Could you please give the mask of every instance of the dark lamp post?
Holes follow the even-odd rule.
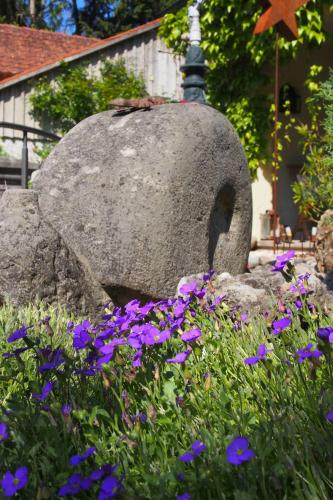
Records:
[[[190,42],[190,46],[187,52],[185,63],[180,69],[185,73],[185,78],[182,87],[184,90],[184,101],[197,102],[206,104],[206,100],[204,92],[205,88],[205,82],[204,77],[207,70],[204,55],[200,46],[201,37],[199,16],[199,12],[198,8],[203,0],[198,0],[194,5],[189,7],[188,13],[190,24],[190,32],[189,36]]]

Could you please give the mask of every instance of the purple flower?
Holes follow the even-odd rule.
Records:
[[[189,500],[191,499],[191,495],[187,492],[186,492],[182,494],[178,496],[177,495],[177,500]]]
[[[254,452],[249,449],[249,443],[247,438],[239,436],[232,441],[229,445],[226,450],[226,454],[228,462],[234,465],[239,465],[244,462],[249,460],[255,456]]]
[[[128,337],[128,343],[132,348],[136,349],[140,349],[142,346],[142,340],[140,334],[132,332]]]
[[[182,285],[179,291],[182,295],[189,295],[197,291],[197,283],[196,281],[192,281],[192,282]]]
[[[271,271],[273,272],[282,271],[283,271],[286,264],[291,261],[291,259],[295,256],[295,252],[294,250],[290,250],[285,253],[285,254],[278,256],[277,256],[275,264]]]
[[[332,338],[333,334],[333,327],[322,327],[317,330],[317,336],[322,340],[329,340],[332,344],[333,340]]]
[[[68,333],[72,333],[74,326],[74,325],[73,321],[69,320],[67,326],[67,331]]]
[[[7,342],[11,343],[15,341],[25,337],[29,328],[33,328],[31,326],[29,327],[24,326],[19,329],[15,331],[7,338]]]
[[[267,350],[265,344],[261,344],[258,348],[257,352],[257,356],[246,358],[244,361],[245,364],[249,365],[253,365],[266,358],[268,352],[271,352],[271,350]]]
[[[20,355],[22,353],[29,349],[29,347],[25,347],[21,348],[18,348],[13,351],[14,352],[9,352],[3,353],[3,357],[8,358],[12,357],[16,357]]]
[[[180,364],[184,363],[190,354],[192,352],[189,350],[178,353],[174,358],[170,358],[166,360],[167,363]]]
[[[97,481],[103,478],[103,476],[114,474],[112,473],[115,472],[119,466],[118,464],[112,466],[108,464],[105,464],[100,468],[92,472],[89,477],[93,481]]]
[[[194,442],[191,446],[192,450],[192,452],[187,452],[180,456],[179,455],[179,460],[180,460],[185,463],[192,461],[195,457],[201,453],[206,449],[206,445],[203,444],[203,442],[198,440]]]
[[[39,366],[38,370],[41,374],[52,369],[56,368],[65,362],[61,349],[58,349],[54,351],[51,351],[48,357],[49,361],[40,366]]]
[[[153,345],[163,343],[168,340],[169,340],[171,336],[171,332],[170,330],[166,330],[161,332],[156,328],[154,332],[152,331],[145,335],[144,339],[144,343],[148,345]]]
[[[175,318],[179,318],[183,316],[187,309],[188,305],[186,302],[176,304],[174,307],[174,316]]]
[[[52,390],[54,383],[49,381],[50,382],[46,382],[46,383],[42,389],[41,394],[32,394],[32,398],[37,400],[44,401],[49,395]]]
[[[98,500],[107,500],[116,496],[121,486],[121,484],[116,478],[112,476],[108,476],[102,483],[98,498]]]
[[[129,302],[125,305],[125,310],[127,314],[131,312],[135,312],[139,310],[140,306],[140,301],[136,299],[133,300]]]
[[[138,350],[132,357],[132,365],[134,368],[141,367],[142,365],[142,357],[143,353],[142,350]]]
[[[272,329],[272,334],[276,335],[279,334],[292,323],[292,321],[289,317],[286,317],[282,318],[273,322],[272,324],[273,330]]]
[[[298,361],[299,363],[303,363],[305,359],[310,358],[318,358],[322,356],[324,354],[319,350],[313,349],[313,347],[314,347],[312,343],[309,343],[305,348],[299,349],[296,353],[298,357]]]
[[[190,342],[196,340],[200,337],[202,336],[201,330],[197,328],[195,329],[193,329],[186,332],[181,335],[181,339],[185,342]]]
[[[111,343],[102,346],[99,350],[102,354],[106,354],[108,355],[111,354],[112,356],[115,348],[115,345],[110,342]]]
[[[213,301],[208,307],[209,312],[211,312],[215,311],[216,307],[221,303],[226,296],[226,294],[222,294],[224,295],[218,296],[213,300]]]
[[[7,427],[5,423],[0,422],[0,442],[1,442],[8,438],[9,433],[8,435]]]
[[[79,324],[74,327],[73,347],[78,350],[83,349],[92,341],[92,339],[88,331],[91,327],[89,320],[86,320],[82,322],[84,323]]]
[[[333,410],[331,410],[327,413],[326,417],[328,421],[333,422]]]
[[[90,447],[81,455],[75,455],[70,458],[70,464],[73,466],[79,465],[82,462],[88,458],[93,454],[95,453],[96,449],[95,447]]]
[[[92,339],[88,332],[86,331],[82,331],[82,332],[75,334],[73,340],[73,347],[78,350],[84,349],[92,340]]]
[[[64,404],[62,407],[61,412],[64,418],[64,419],[68,419],[72,410],[72,409],[71,405],[67,404]]]
[[[211,279],[213,276],[215,272],[214,270],[209,270],[208,273],[204,274],[203,277],[203,281],[206,282],[211,281]]]
[[[1,485],[3,489],[5,496],[9,497],[13,496],[20,490],[25,487],[28,481],[28,471],[27,467],[21,467],[16,470],[14,476],[9,470],[5,473],[1,482]]]
[[[86,490],[90,488],[92,484],[91,478],[85,478],[79,473],[75,473],[70,476],[67,480],[66,484],[61,487],[58,492],[58,496],[74,495],[82,490]]]
[[[100,357],[99,359],[98,357],[97,364],[96,362],[98,368],[105,364],[109,363],[113,357],[113,350],[111,353]]]

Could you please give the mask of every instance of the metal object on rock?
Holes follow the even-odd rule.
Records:
[[[182,87],[184,90],[184,101],[197,102],[206,104],[206,100],[204,92],[205,88],[205,82],[204,78],[207,68],[202,50],[200,47],[201,36],[199,16],[199,12],[198,7],[204,0],[198,0],[195,4],[189,7],[188,12],[190,27],[189,39],[190,41],[190,46],[187,52],[185,64],[180,69],[186,74]]]

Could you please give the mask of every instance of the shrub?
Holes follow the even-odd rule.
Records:
[[[42,127],[50,128],[54,131],[63,134],[83,119],[96,113],[110,109],[110,100],[119,97],[128,98],[146,96],[145,86],[142,78],[135,76],[134,72],[126,69],[124,61],[120,59],[115,61],[105,60],[101,63],[100,76],[90,75],[87,67],[82,65],[72,66],[66,63],[62,64],[61,71],[52,83],[45,77],[40,79],[36,85],[33,93],[30,98],[32,109],[31,113],[34,118],[41,123]]]
[[[330,75],[328,80],[319,85],[319,89],[315,93],[307,102],[311,116],[311,124],[298,126],[297,129],[303,140],[303,150],[305,157],[305,162],[301,172],[302,176],[299,182],[293,183],[294,200],[298,205],[300,210],[306,217],[318,220],[323,212],[333,207],[333,96],[333,71],[330,69]],[[321,122],[322,111],[324,116]]]

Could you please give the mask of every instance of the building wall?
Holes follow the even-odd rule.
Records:
[[[288,225],[293,229],[296,224],[298,216],[298,209],[293,200],[292,184],[297,181],[304,159],[302,152],[302,147],[298,133],[294,131],[289,132],[291,142],[283,141],[283,127],[279,135],[283,145],[282,160],[279,165],[277,187],[277,212],[283,225]],[[309,115],[307,111],[305,100],[309,95],[303,84],[308,77],[311,65],[320,65],[324,67],[320,77],[321,82],[328,78],[328,68],[332,66],[332,43],[330,39],[320,48],[313,49],[301,48],[295,60],[281,66],[279,86],[287,83],[293,86],[301,98],[301,113],[293,115],[297,124],[309,123]],[[258,172],[258,179],[252,184],[253,200],[253,239],[258,240],[262,237],[260,223],[261,215],[272,208],[271,166],[262,166]],[[279,119],[284,127],[287,123],[284,113],[279,113]],[[266,90],[273,95],[274,85],[274,80],[272,75],[270,88]],[[326,16],[332,21],[329,28],[332,33],[333,16]]]
[[[178,99],[182,96],[180,67],[183,62],[182,58],[173,54],[157,36],[157,30],[155,29],[120,42],[109,47],[74,61],[73,64],[87,63],[93,72],[98,72],[102,58],[108,57],[113,59],[123,57],[127,67],[134,70],[137,75],[143,75],[149,95],[163,96],[173,99]],[[30,108],[29,97],[33,91],[33,86],[38,77],[36,77],[0,90],[0,120],[40,128],[40,126],[29,114]],[[22,132],[0,128],[0,143],[9,155],[17,158],[21,157],[22,140],[21,142]],[[29,136],[29,154],[32,159],[38,160],[33,151],[35,144],[41,144],[36,137]],[[45,74],[50,82],[54,79],[59,69],[53,69]],[[42,127],[47,130],[48,126]]]

